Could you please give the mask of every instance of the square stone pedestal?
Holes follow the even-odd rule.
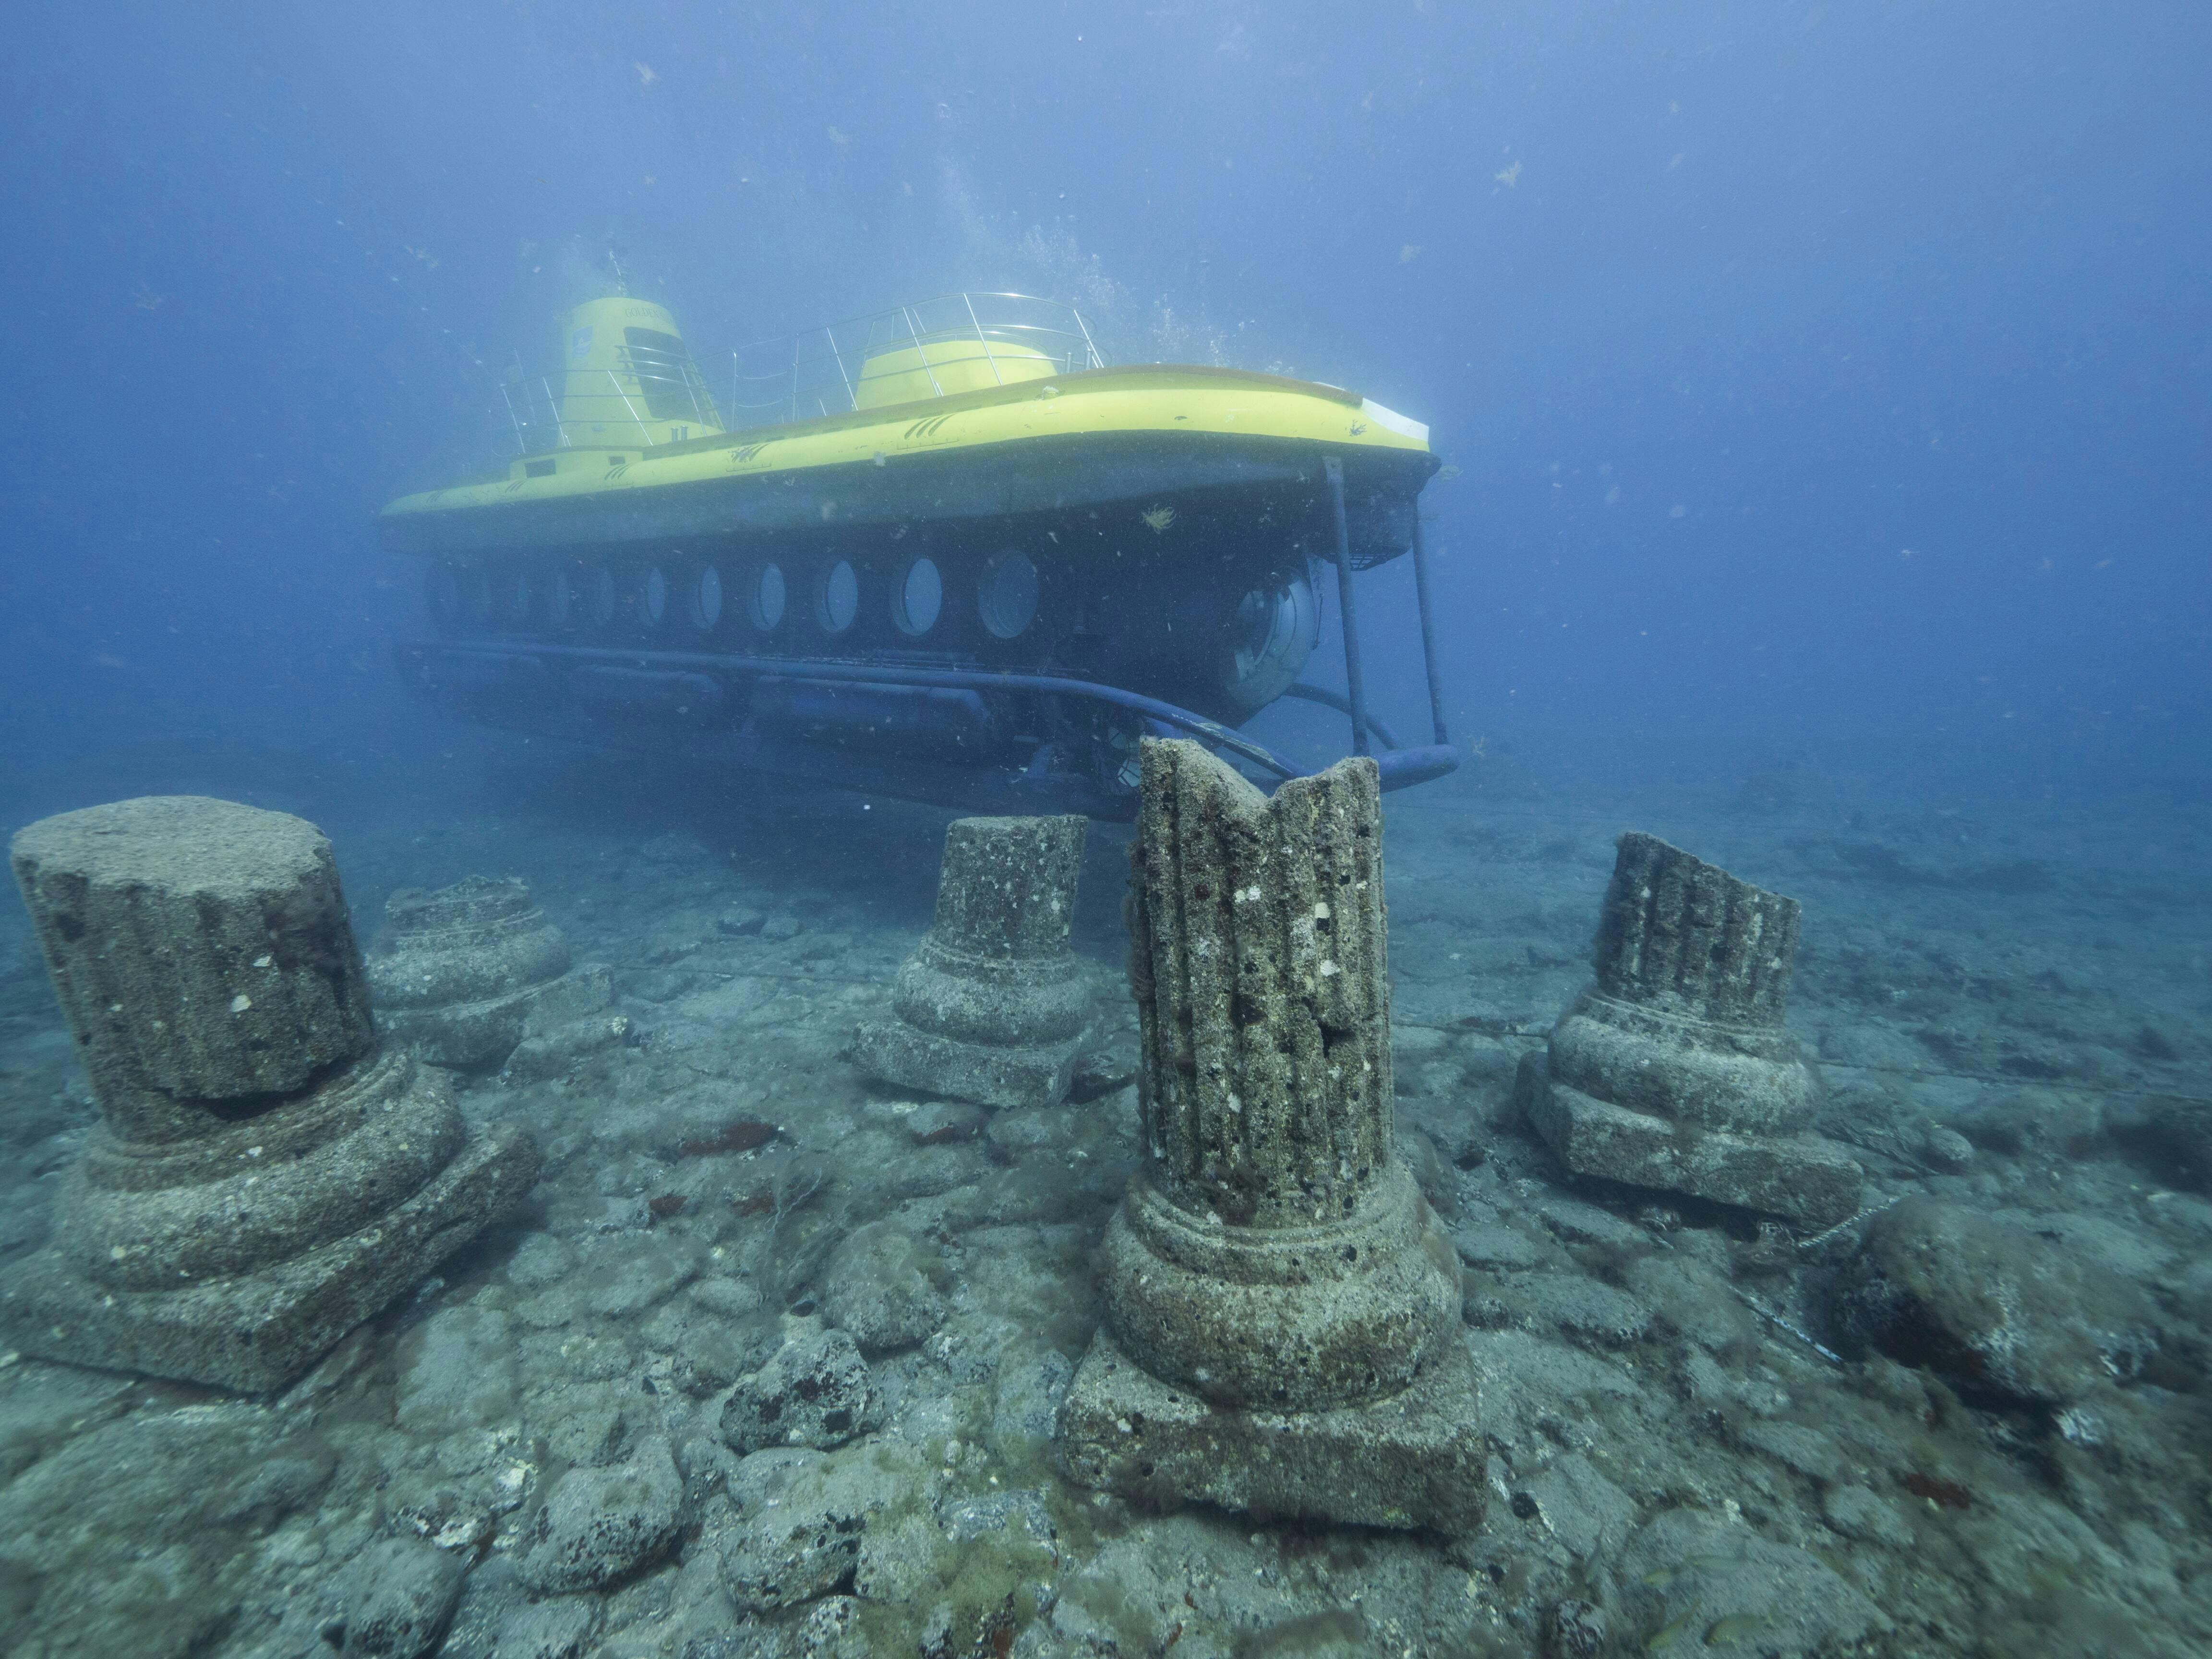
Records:
[[[1540,1051],[1524,1055],[1516,1081],[1516,1106],[1569,1170],[1579,1175],[1688,1194],[1824,1228],[1849,1218],[1857,1211],[1864,1173],[1841,1146],[1815,1135],[1759,1135],[1703,1127],[1605,1102],[1551,1079],[1546,1055]]]
[[[472,1139],[435,1178],[371,1226],[252,1273],[158,1291],[114,1291],[83,1277],[54,1249],[42,1250],[0,1281],[0,1322],[21,1352],[51,1360],[183,1379],[256,1395],[279,1389],[300,1375],[353,1327],[377,1312],[523,1197],[535,1180],[539,1158],[528,1135],[511,1125]]]
[[[1095,1338],[1060,1407],[1055,1443],[1063,1473],[1080,1485],[1163,1505],[1195,1500],[1265,1519],[1307,1517],[1351,1524],[1464,1533],[1476,1527],[1483,1512],[1486,1466],[1474,1365],[1462,1343],[1454,1340],[1401,1394],[1369,1405],[1316,1412],[1280,1413],[1218,1407],[1151,1376],[1122,1353],[1103,1329]]]
[[[871,1076],[902,1086],[1000,1108],[1013,1109],[1057,1105],[1067,1097],[1080,1041],[1079,1036],[1061,1043],[1030,1047],[1000,1047],[981,1044],[927,1031],[896,1020],[864,1023],[855,1036],[854,1062]]]

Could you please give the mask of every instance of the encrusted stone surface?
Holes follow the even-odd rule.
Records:
[[[1621,836],[1595,945],[1595,982],[1553,1028],[1547,1055],[1524,1058],[1515,1086],[1519,1110],[1574,1172],[1636,1186],[1657,1188],[1826,1226],[1856,1209],[1863,1172],[1842,1148],[1808,1132],[1823,1096],[1820,1078],[1782,1023],[1801,921],[1797,902],[1757,888],[1651,836],[1632,831]]]
[[[1056,1104],[1067,1094],[1089,1001],[1079,964],[1066,945],[1088,822],[1079,816],[960,819],[947,830],[933,927],[896,977],[893,1020],[866,1023],[857,1033],[854,1056],[860,1068],[881,1080],[1003,1108]]]
[[[564,935],[533,902],[521,879],[474,877],[442,890],[400,889],[386,903],[386,927],[372,945],[367,969],[380,1025],[386,1036],[435,1064],[463,1067],[496,1064],[526,1036],[599,1012],[611,998],[605,970],[591,964],[570,972],[571,953]]]
[[[1196,1500],[1267,1518],[1322,1518],[1349,1524],[1465,1532],[1480,1522],[1484,1506],[1485,1444],[1472,1366],[1462,1346],[1449,1345],[1404,1389],[1377,1401],[1352,1407],[1290,1412],[1222,1407],[1152,1376],[1102,1333],[1088,1351],[1059,1408],[1055,1448],[1065,1474],[1079,1483],[1159,1503]]]
[[[1455,1251],[1395,1148],[1378,771],[1364,758],[1284,785],[1271,801],[1196,744],[1147,740],[1143,746],[1142,820],[1132,852],[1130,982],[1140,1012],[1143,1162],[1108,1230],[1103,1252],[1106,1320],[1060,1423],[1061,1462],[1074,1479],[1117,1490],[1376,1524],[1469,1525],[1483,1503],[1476,1399],[1445,1358],[1458,1322],[1462,1280]],[[1120,1455],[1112,1425],[1160,1422],[1158,1455]]]
[[[240,1102],[298,1091],[325,1070],[362,1055],[374,1043],[368,991],[328,840],[305,819],[213,799],[179,796],[137,798],[48,817],[20,830],[11,843],[11,862],[45,954],[49,973],[110,1127],[131,1140],[166,1139],[203,1133],[215,1120],[200,1102]]]
[[[302,820],[216,801],[155,798],[34,823],[15,839],[18,878],[51,945],[49,967],[99,1087],[101,1121],[59,1186],[51,1242],[0,1282],[0,1320],[25,1353],[258,1392],[278,1387],[526,1193],[538,1168],[535,1145],[518,1130],[470,1134],[446,1085],[404,1053],[374,1049],[359,959],[326,841]],[[258,973],[270,978],[265,993],[235,992],[220,1019],[208,1014],[209,1000]],[[88,1014],[89,988],[118,1000]],[[240,1092],[239,1081],[282,1083]]]

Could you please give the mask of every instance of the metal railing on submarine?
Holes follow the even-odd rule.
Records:
[[[721,701],[718,675],[762,682],[905,688],[916,690],[1062,696],[1098,702],[1139,714],[1161,735],[1182,732],[1280,782],[1303,775],[1295,765],[1232,728],[1158,698],[1074,676],[837,659],[473,640],[401,642],[394,651],[403,680],[422,692],[476,688],[528,695],[552,686],[548,661],[568,663],[588,674],[665,678],[659,688],[668,699],[694,692]],[[1458,755],[1449,743],[1437,670],[1425,534],[1415,510],[1411,550],[1433,740],[1427,745],[1401,746],[1389,728],[1367,708],[1340,459],[1323,459],[1332,512],[1346,692],[1296,684],[1285,695],[1332,708],[1349,717],[1353,753],[1376,759],[1384,792],[1439,778],[1457,769]],[[1052,789],[1053,743],[1044,742],[1012,785],[1010,793],[1041,803]]]

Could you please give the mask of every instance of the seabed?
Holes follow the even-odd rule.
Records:
[[[606,1045],[518,1070],[457,1073],[469,1123],[520,1125],[545,1154],[533,1198],[274,1397],[252,1397],[0,1356],[0,1650],[11,1654],[299,1659],[335,1652],[690,1659],[804,1655],[1735,1654],[2201,1654],[2212,1650],[2211,1167],[2203,1012],[2212,912],[2200,832],[2127,805],[2008,814],[1844,777],[1633,792],[1494,757],[1385,804],[1400,1145],[1468,1268],[1458,1356],[1480,1390],[1491,1493],[1480,1521],[1454,1536],[1140,1504],[1070,1484],[1054,1462],[1054,1415],[1098,1325],[1094,1249],[1136,1164],[1133,1024],[1122,968],[1126,831],[1093,827],[1073,939],[1094,975],[1097,1020],[1066,1105],[994,1111],[869,1084],[850,1054],[929,921],[945,813],[742,781],[720,798],[617,762],[427,725],[406,762],[336,738],[173,733],[127,749],[92,740],[7,787],[7,822],[129,794],[191,789],[305,814],[330,834],[364,940],[392,890],[512,873],[615,988]],[[1513,1109],[1515,1072],[1582,988],[1616,833],[1646,828],[1806,907],[1790,1021],[1828,1089],[1818,1127],[1863,1164],[1867,1215],[1824,1231],[1571,1178]],[[1985,1217],[2024,1273],[2048,1249],[2124,1282],[2149,1313],[2123,1344],[2088,1307],[2052,1302],[2003,1337],[2034,1362],[1978,1381],[1936,1352],[1886,1354],[1856,1337],[1849,1306],[1862,1238],[1914,1197]],[[88,1092],[19,910],[0,925],[0,1272],[45,1242],[52,1193],[94,1120]],[[735,1404],[801,1442],[729,1431]]]

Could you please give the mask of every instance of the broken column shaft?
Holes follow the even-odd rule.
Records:
[[[1631,1185],[1655,1188],[1827,1226],[1856,1210],[1863,1173],[1840,1146],[1808,1132],[1823,1093],[1820,1078],[1782,1022],[1801,923],[1797,902],[1753,886],[1651,836],[1633,832],[1622,836],[1595,945],[1595,984],[1554,1027],[1547,1052],[1525,1058],[1516,1089],[1525,1115],[1571,1171]]]
[[[100,1121],[58,1193],[52,1243],[0,1282],[0,1313],[20,1349],[43,1357],[259,1392],[288,1382],[349,1328],[471,1238],[535,1179],[536,1149],[514,1129],[469,1135],[447,1091],[402,1054],[377,1050],[362,970],[327,841],[304,820],[200,797],[138,799],[41,820],[15,837],[11,860],[100,1106]]]
[[[1480,1516],[1483,1460],[1460,1328],[1459,1273],[1454,1250],[1395,1152],[1377,769],[1360,759],[1285,784],[1271,801],[1195,743],[1146,741],[1143,747],[1142,820],[1132,855],[1130,980],[1140,1013],[1143,1163],[1105,1237],[1105,1323],[1070,1389],[1059,1424],[1060,1454],[1071,1476],[1088,1485],[1257,1511],[1385,1525],[1462,1527]]]
[[[1087,828],[1082,817],[957,819],[947,830],[933,926],[896,977],[893,1020],[866,1023],[858,1032],[854,1056],[863,1070],[886,1082],[999,1107],[1053,1106],[1066,1097],[1085,1024],[1089,995],[1080,963],[1067,945]]]

